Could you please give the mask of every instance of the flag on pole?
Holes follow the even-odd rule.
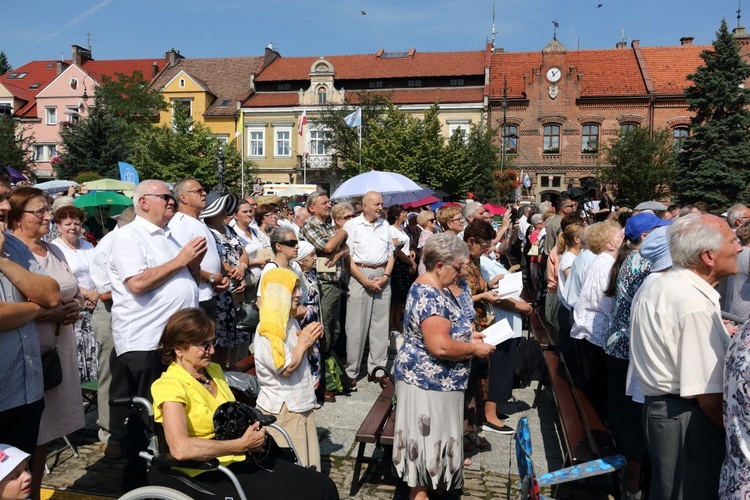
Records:
[[[345,122],[348,127],[361,127],[361,107],[354,112],[346,116],[344,119]]]
[[[523,178],[523,184],[527,189],[530,188],[531,184],[531,181],[529,176],[528,173],[526,173]]]
[[[304,132],[304,127],[305,127],[307,123],[306,110],[304,110],[299,122],[298,129],[298,133],[301,137],[302,136]]]
[[[131,164],[124,162],[118,162],[118,165],[120,173],[120,177],[122,181],[132,182],[136,184],[140,183],[139,176],[135,167]]]

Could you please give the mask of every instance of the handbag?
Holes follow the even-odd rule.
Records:
[[[63,377],[61,362],[57,348],[57,343],[60,332],[61,325],[58,323],[55,332],[55,339],[54,344],[51,348],[41,355],[44,391],[46,391],[56,387],[62,383]]]
[[[259,323],[259,310],[256,304],[257,296],[257,288],[259,284],[259,279],[249,272],[246,275],[246,288],[243,300],[238,304],[235,316],[235,330],[242,332],[246,332],[254,334]]]
[[[539,244],[537,243],[533,243],[535,244],[532,244],[527,254],[527,256],[538,256],[539,254]]]
[[[243,435],[249,427],[256,422],[260,422],[261,427],[269,425],[275,422],[276,418],[271,415],[265,415],[257,409],[243,403],[236,401],[229,401],[220,405],[216,410],[213,417],[215,435],[214,439],[219,440],[228,440],[237,439]]]

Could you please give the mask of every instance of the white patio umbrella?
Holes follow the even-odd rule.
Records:
[[[383,197],[384,206],[390,206],[418,200],[433,193],[432,190],[423,187],[401,174],[383,171],[371,171],[356,176],[344,182],[332,195],[330,199],[350,198],[359,197],[370,191],[379,192]]]
[[[76,182],[67,180],[52,180],[33,185],[32,187],[37,188],[42,190],[49,195],[53,194],[66,192],[68,188],[73,186],[77,187],[79,185]]]

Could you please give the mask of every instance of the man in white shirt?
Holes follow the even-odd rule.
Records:
[[[724,436],[722,415],[723,367],[730,338],[722,320],[718,293],[713,289],[722,278],[737,273],[737,257],[740,247],[733,232],[723,219],[712,215],[689,215],[677,219],[668,230],[673,267],[649,286],[633,305],[631,313],[631,364],[646,397],[643,415],[646,443],[652,465],[650,499],[658,500],[672,498],[695,499],[716,498],[724,452]]]
[[[134,221],[116,231],[108,264],[112,291],[112,327],[115,350],[123,369],[124,379],[111,381],[110,397],[142,396],[151,399],[150,385],[160,376],[162,367],[158,344],[167,321],[172,314],[184,308],[198,306],[198,289],[196,284],[200,270],[200,263],[206,253],[207,242],[205,237],[195,237],[181,247],[166,226],[172,214],[174,199],[165,183],[158,180],[146,180],[136,186],[133,197],[136,216]],[[123,486],[129,490],[145,483],[145,463],[137,455],[146,445],[142,421],[137,418],[130,418],[125,442],[128,461],[124,471]]]
[[[114,344],[112,332],[112,296],[108,262],[117,229],[126,225],[133,221],[135,217],[134,207],[128,207],[118,216],[118,226],[103,237],[95,248],[90,267],[90,274],[99,295],[99,300],[92,316],[93,333],[98,346],[97,356],[98,361],[97,408],[100,441],[105,444],[104,455],[108,458],[117,459],[122,457],[121,443],[125,435],[124,419],[126,410],[122,407],[110,407],[109,403],[111,382],[114,377],[122,380],[122,368],[114,352]]]
[[[350,250],[351,260],[346,322],[347,350],[346,373],[354,381],[359,375],[365,340],[369,336],[369,353],[366,372],[370,375],[376,366],[386,366],[389,341],[388,332],[391,291],[390,286],[390,277],[395,261],[394,255],[395,247],[390,236],[390,225],[383,218],[383,199],[379,193],[370,191],[363,196],[363,214],[348,221],[343,228],[348,235],[347,244]]]
[[[209,244],[205,256],[200,264],[199,295],[199,305],[212,319],[216,319],[216,295],[227,288],[230,283],[229,278],[223,275],[221,261],[214,238],[210,230],[203,221],[198,218],[200,214],[206,207],[206,199],[207,193],[202,187],[199,182],[193,179],[185,179],[175,184],[173,189],[177,212],[169,222],[168,226],[174,239],[182,246],[195,237],[204,237]]]

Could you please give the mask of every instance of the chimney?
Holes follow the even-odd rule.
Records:
[[[91,50],[81,47],[77,45],[72,45],[72,61],[74,65],[80,66],[84,64],[89,60],[93,60]]]
[[[151,77],[154,78],[156,77],[159,71],[159,68],[158,63],[155,59],[152,64],[152,73]]]
[[[407,54],[407,55],[409,58],[413,58],[416,52],[416,49],[414,48],[410,48]]]
[[[681,46],[691,46],[693,45],[694,37],[681,37],[680,40]]]
[[[184,57],[180,55],[179,51],[173,48],[171,50],[165,53],[165,57],[167,60],[169,66],[172,66],[176,64],[179,60],[184,59]]]
[[[56,74],[59,75],[70,65],[63,60],[58,60],[60,61],[56,61]]]
[[[627,42],[623,41],[621,41],[616,43],[616,49],[623,49],[627,48]]]

